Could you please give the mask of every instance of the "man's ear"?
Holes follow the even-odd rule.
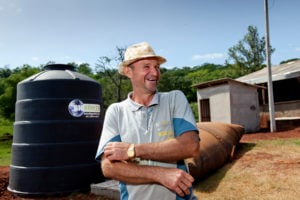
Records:
[[[132,76],[132,68],[128,66],[124,67],[124,74],[129,78],[133,77]]]

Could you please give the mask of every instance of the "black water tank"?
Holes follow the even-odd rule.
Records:
[[[91,183],[100,182],[103,178],[99,164],[94,159],[102,127],[103,120],[101,86],[98,82],[82,74],[75,72],[72,66],[57,64],[45,66],[45,70],[22,81],[17,86],[17,97],[14,128],[13,134],[12,157],[10,168],[10,174],[8,190],[14,193],[22,195],[58,195],[81,191],[89,191]]]

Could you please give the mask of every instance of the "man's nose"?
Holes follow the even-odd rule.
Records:
[[[155,67],[151,67],[150,69],[150,73],[153,75],[158,75],[160,73],[159,68]]]

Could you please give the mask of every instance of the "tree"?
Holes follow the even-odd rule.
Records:
[[[28,65],[22,65],[24,66],[20,68],[16,68],[9,77],[0,80],[0,110],[0,116],[10,120],[13,120],[15,115],[15,106],[17,90],[17,84],[21,81],[29,77],[34,74],[38,73],[40,71],[38,68],[34,68]]]
[[[237,45],[234,46],[228,49],[229,60],[225,60],[228,66],[230,59],[234,61],[234,65],[239,69],[237,70],[241,70],[241,75],[247,74],[258,70],[261,69],[266,58],[265,43],[265,37],[260,38],[259,35],[257,28],[253,26],[248,26],[248,33],[244,36],[243,40],[240,40]],[[270,53],[273,53],[276,49],[270,48]]]
[[[73,62],[67,64],[70,65],[74,66],[76,72],[77,71],[79,73],[83,74],[90,77],[93,77],[93,72],[88,63],[85,63],[77,64]]]
[[[103,94],[104,103],[105,103],[104,107],[114,102],[119,102],[125,98],[130,89],[130,84],[128,79],[118,73],[118,68],[119,64],[123,61],[124,56],[125,48],[116,47],[117,52],[117,56],[113,57],[109,57],[105,56],[99,57],[96,64],[96,73],[97,73],[96,77],[99,81],[101,83]]]
[[[291,58],[293,59],[284,60],[286,61],[281,61],[280,64],[285,64],[286,63],[295,61],[300,60],[300,58]]]
[[[225,66],[209,63],[205,63],[200,66],[195,66],[193,69],[193,71],[191,71],[186,75],[188,79],[192,80],[192,84],[198,84],[204,82],[218,79],[227,77],[225,76],[227,75],[223,72],[227,69],[223,67]]]
[[[6,78],[10,76],[12,72],[6,65],[4,68],[0,68],[0,79],[2,79]]]
[[[192,86],[192,80],[185,76],[190,72],[190,67],[185,67],[181,69],[177,68],[176,68],[172,70],[168,70],[163,68],[161,70],[161,75],[160,80],[158,86],[158,90],[162,92],[173,90],[180,90],[185,93],[186,96],[189,102],[196,101],[196,94],[194,90],[191,86]]]

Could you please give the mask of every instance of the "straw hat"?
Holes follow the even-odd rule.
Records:
[[[155,58],[158,60],[159,64],[165,63],[166,61],[166,59],[160,56],[156,55],[154,51],[150,45],[146,42],[140,42],[142,43],[135,44],[127,48],[124,55],[124,59],[123,61],[119,66],[119,73],[123,75],[124,75],[124,68],[129,65],[141,59],[148,58]]]

